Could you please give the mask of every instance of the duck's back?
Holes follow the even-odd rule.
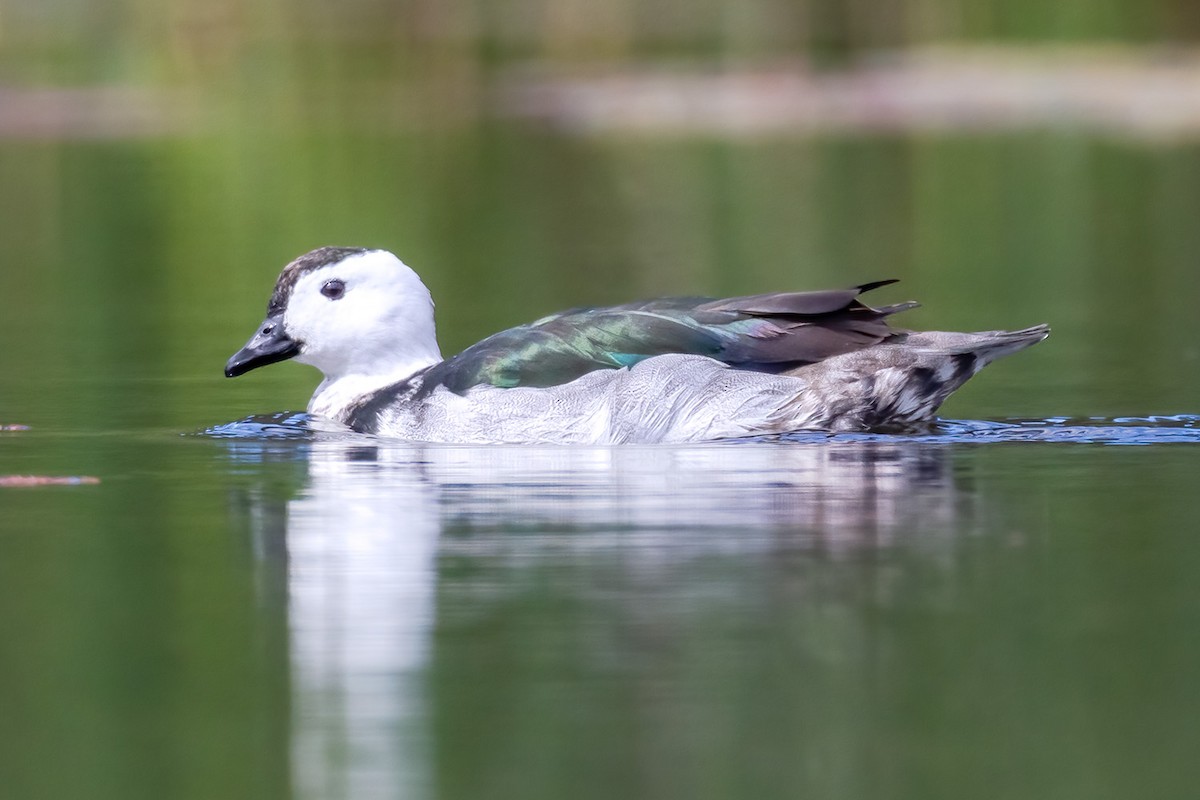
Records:
[[[888,316],[916,305],[910,302],[875,309],[857,300],[860,294],[894,282],[889,279],[840,290],[767,294],[716,300],[709,298],[664,298],[610,307],[574,309],[492,335],[431,369],[422,379],[426,394],[439,386],[461,394],[476,386],[548,388],[563,385],[593,371],[629,368],[649,358],[671,354],[702,355],[746,371],[782,373],[838,355],[878,345],[897,335],[886,322]]]

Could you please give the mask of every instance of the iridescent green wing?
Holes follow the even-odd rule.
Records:
[[[882,281],[842,290],[769,294],[718,300],[706,298],[669,298],[611,307],[578,309],[550,316],[488,337],[428,371],[424,377],[424,392],[441,385],[460,394],[481,383],[502,387],[546,387],[564,384],[594,370],[629,367],[649,357],[670,353],[705,355],[741,369],[778,372],[870,346],[897,335],[885,322],[887,316],[915,305],[910,303],[874,309],[856,300],[861,293],[894,281]]]

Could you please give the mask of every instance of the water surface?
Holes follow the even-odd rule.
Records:
[[[755,796],[1176,796],[1188,783],[1198,707],[1191,685],[1200,649],[1188,633],[1200,617],[1194,476],[1200,464],[1194,419],[948,422],[920,436],[798,434],[780,441],[608,448],[435,446],[306,431],[304,415],[274,415],[218,426],[203,435],[158,431],[91,434],[28,431],[3,440],[7,464],[36,466],[56,448],[102,485],[6,491],[0,592],[6,656],[0,664],[6,782],[23,796],[468,797]]]

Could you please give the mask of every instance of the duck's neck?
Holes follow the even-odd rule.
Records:
[[[372,393],[405,380],[442,360],[439,353],[433,352],[420,357],[397,363],[387,369],[368,372],[357,372],[335,376],[327,375],[314,393],[307,407],[308,413],[342,421],[351,407]]]

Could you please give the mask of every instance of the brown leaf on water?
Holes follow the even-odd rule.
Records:
[[[92,476],[44,476],[22,475],[0,475],[0,487],[25,487],[71,485],[92,485],[100,483],[100,479]]]

